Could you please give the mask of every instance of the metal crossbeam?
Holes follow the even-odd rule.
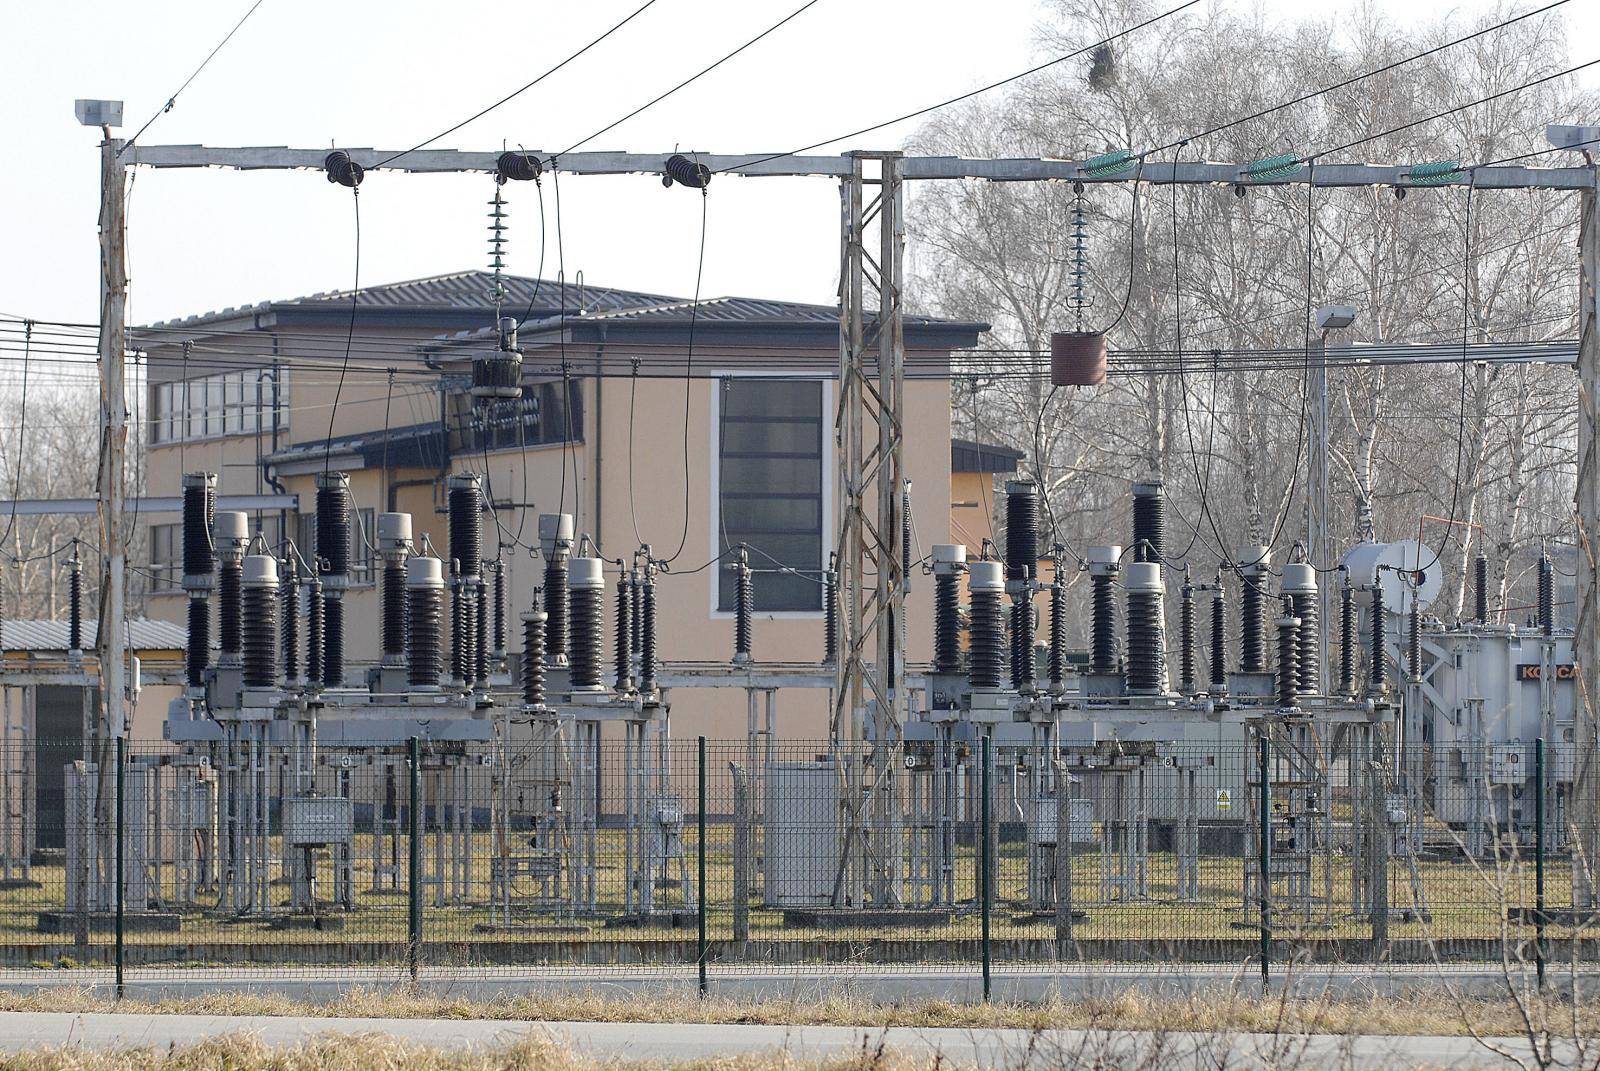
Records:
[[[1586,167],[1493,166],[1465,170],[1449,182],[1411,180],[1411,164],[1322,163],[1266,178],[1250,178],[1247,163],[1147,161],[1142,168],[1129,168],[1114,174],[1089,174],[1083,161],[1042,158],[979,159],[951,156],[905,156],[901,163],[901,177],[906,180],[1072,181],[1103,184],[1127,183],[1135,178],[1153,184],[1338,187],[1399,186],[1425,188],[1474,185],[1477,189],[1594,189],[1596,182],[1593,170]],[[281,147],[212,147],[200,145],[135,145],[122,154],[123,163],[156,168],[220,167],[250,170],[321,169],[330,150]],[[688,153],[715,173],[759,177],[825,177],[847,179],[852,173],[852,156]],[[529,150],[527,154],[564,173],[580,175],[662,174],[666,159],[674,153],[579,152],[553,157],[543,150]],[[494,172],[500,153],[418,149],[382,166],[383,170],[424,173]],[[362,167],[372,170],[401,150],[343,149]]]

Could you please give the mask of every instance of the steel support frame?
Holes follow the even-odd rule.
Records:
[[[1578,539],[1577,590],[1578,614],[1574,639],[1574,654],[1579,674],[1574,723],[1573,831],[1578,848],[1572,869],[1572,904],[1580,910],[1598,906],[1596,873],[1600,863],[1600,806],[1595,704],[1600,701],[1600,551],[1600,379],[1600,200],[1593,185],[1580,193],[1579,383],[1578,466],[1575,500]]]
[[[899,152],[851,153],[851,173],[841,184],[842,230],[840,390],[834,424],[840,472],[836,483],[840,598],[843,632],[830,734],[837,754],[856,754],[871,734],[868,761],[848,777],[841,805],[847,855],[840,899],[847,903],[898,903],[901,874],[899,780],[893,767],[907,707],[901,634],[905,592],[901,537],[904,476],[904,371],[903,298],[904,200],[903,158]],[[876,316],[869,319],[868,300],[876,298]]]

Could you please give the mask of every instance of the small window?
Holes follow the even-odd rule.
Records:
[[[225,388],[224,384],[225,376],[212,376],[203,382],[206,400],[205,419],[205,435],[210,436],[221,436],[224,431]]]
[[[177,590],[181,577],[182,564],[180,559],[181,543],[178,534],[180,525],[174,524],[150,525],[149,532],[149,589],[153,594]]]
[[[823,567],[823,390],[821,381],[749,377],[728,379],[719,385],[720,417],[718,423],[720,543],[724,551],[745,543],[751,548],[755,609],[766,611],[815,611],[821,609],[821,571]],[[720,570],[719,607],[723,611],[733,610],[735,579],[730,570]]]
[[[244,372],[229,373],[224,379],[224,430],[226,434],[233,435],[239,434],[242,429]]]
[[[180,385],[184,395],[182,410],[186,415],[187,434],[190,439],[202,438],[205,434],[205,384],[203,380],[193,380]]]

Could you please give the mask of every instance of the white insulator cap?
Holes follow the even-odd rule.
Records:
[[[1005,587],[1003,563],[996,561],[979,561],[968,564],[968,587],[971,592],[1003,592]]]
[[[1123,585],[1126,590],[1132,592],[1164,592],[1165,588],[1160,564],[1155,562],[1136,562],[1128,565],[1124,572]]]
[[[568,583],[569,589],[587,590],[598,590],[604,587],[602,559],[597,558],[574,558],[569,562]]]
[[[1269,547],[1261,545],[1246,545],[1237,547],[1235,552],[1236,560],[1241,572],[1253,575],[1263,571],[1270,566],[1271,551]]]
[[[444,588],[443,568],[441,560],[434,556],[411,557],[406,563],[406,587],[411,588]]]
[[[1122,555],[1122,547],[1115,545],[1089,546],[1086,551],[1087,562],[1091,565],[1115,565],[1120,559]]]
[[[376,523],[376,535],[379,542],[397,545],[408,543],[412,537],[412,517],[410,513],[396,512],[385,512],[377,514]]]
[[[248,586],[276,588],[278,584],[277,561],[270,555],[249,555],[244,558],[242,573],[243,584]]]
[[[955,573],[967,562],[967,548],[962,544],[934,544],[931,549],[931,557],[933,568],[936,573],[947,575]]]
[[[1313,595],[1318,592],[1314,567],[1308,563],[1286,563],[1283,568],[1281,587],[1281,593],[1295,595]]]
[[[239,511],[219,511],[215,513],[212,527],[213,537],[219,549],[226,545],[246,545],[249,539],[249,519],[247,513]]]
[[[574,526],[572,514],[541,514],[538,518],[538,534],[542,551],[547,557],[557,549],[559,544],[570,546],[573,539]]]

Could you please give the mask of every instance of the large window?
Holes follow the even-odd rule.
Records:
[[[155,384],[151,388],[151,442],[166,443],[236,435],[252,435],[272,427],[274,406],[280,409],[280,424],[285,395],[280,379],[283,372],[274,373],[261,369],[242,370]]]
[[[749,377],[727,379],[718,385],[720,405],[718,428],[720,534],[723,548],[749,544],[752,569],[773,570],[780,565],[796,572],[758,572],[754,579],[755,609],[763,611],[818,611],[821,607],[820,573],[823,567],[823,386],[821,381]],[[731,570],[720,570],[719,609],[734,609],[735,580]]]
[[[524,384],[519,398],[475,406],[471,397],[464,392],[452,395],[451,449],[460,452],[477,452],[582,440],[582,397],[579,382],[568,379],[567,403],[563,407],[561,381]]]
[[[149,527],[149,591],[153,593],[176,591],[182,576],[182,548],[179,524],[156,524]]]
[[[370,508],[358,508],[352,518],[354,525],[351,534],[351,583],[355,585],[368,585],[374,583],[376,558],[375,547],[375,511]],[[314,568],[318,552],[315,513],[303,513],[298,516],[297,548],[301,557]]]

